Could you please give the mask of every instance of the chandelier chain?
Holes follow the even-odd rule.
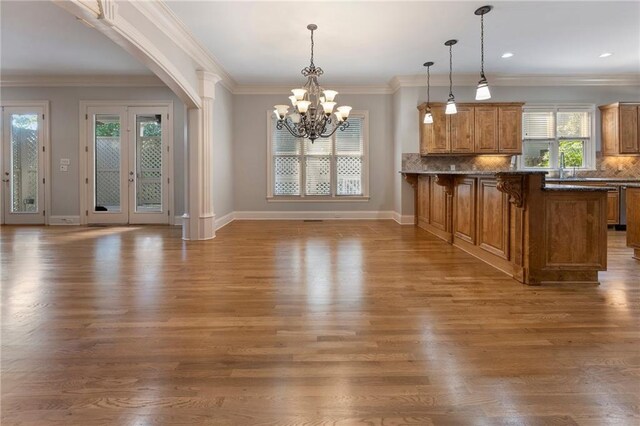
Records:
[[[430,105],[430,66],[428,66],[427,69],[427,107],[431,106]]]
[[[311,30],[311,52],[310,65],[313,69],[314,65],[315,67],[314,62],[314,35],[313,37],[314,30]]]

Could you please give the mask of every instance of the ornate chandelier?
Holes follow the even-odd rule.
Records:
[[[314,45],[313,32],[317,29],[317,25],[311,24],[306,27],[311,31],[311,54],[310,65],[300,72],[307,78],[306,84],[301,88],[292,90],[293,95],[289,97],[293,107],[293,112],[289,113],[289,105],[274,105],[274,112],[277,118],[276,128],[280,130],[285,127],[294,137],[310,139],[312,143],[318,138],[326,138],[331,136],[339,129],[343,132],[349,125],[348,118],[352,108],[348,106],[339,106],[334,114],[333,110],[336,105],[335,98],[338,92],[331,90],[325,90],[318,84],[318,77],[324,73],[322,69],[314,65]]]

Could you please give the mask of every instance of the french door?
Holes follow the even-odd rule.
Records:
[[[2,110],[2,209],[3,223],[8,224],[45,224],[45,175],[44,170],[45,164],[44,141],[44,107],[38,106],[4,106]]]
[[[89,203],[86,215],[88,224],[169,224],[168,155],[168,107],[89,106],[86,115],[88,136],[87,155],[88,162],[86,183]]]

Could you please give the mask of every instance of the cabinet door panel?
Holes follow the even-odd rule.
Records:
[[[499,107],[499,153],[522,154],[522,132],[521,128],[522,124],[522,108],[515,106],[506,106],[502,107]]]
[[[608,192],[607,203],[607,223],[614,225],[619,224],[619,194],[617,190],[615,191]]]
[[[498,107],[489,107],[477,106],[475,109],[475,153],[498,153]]]
[[[433,226],[444,231],[447,230],[446,220],[447,214],[447,196],[445,192],[445,188],[435,183],[436,179],[432,178],[430,181],[429,206],[429,223]]]
[[[453,230],[455,237],[475,244],[476,239],[475,234],[476,223],[475,218],[475,204],[476,200],[475,187],[475,178],[457,177],[456,182],[454,195],[453,212]]]
[[[509,260],[509,209],[508,196],[497,189],[497,181],[493,179],[479,179],[478,184],[478,199],[477,240],[480,247],[489,252]]]
[[[429,203],[430,181],[430,177],[422,175],[418,177],[418,195],[417,199],[418,203],[417,207],[418,225],[425,223],[429,223]]]
[[[424,153],[423,153],[421,148],[421,153],[426,154],[441,153],[449,153],[450,149],[448,131],[448,116],[444,113],[445,109],[441,105],[432,107],[433,124],[425,124],[421,122],[423,139],[420,147],[424,146]]]
[[[635,154],[640,153],[640,150],[638,142],[638,107],[635,105],[620,105],[619,113],[620,143],[620,154]]]
[[[450,128],[451,152],[456,153],[474,153],[474,107],[459,106],[456,114],[450,115]]]
[[[601,150],[604,155],[615,155],[619,153],[618,134],[618,111],[614,108],[609,108],[601,110],[602,143],[602,147]]]

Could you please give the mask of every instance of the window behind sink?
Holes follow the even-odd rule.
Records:
[[[519,159],[520,169],[554,170],[560,167],[560,154],[564,152],[565,168],[586,170],[595,168],[595,142],[592,137],[593,133],[595,105],[587,107],[553,106],[526,106],[523,110],[522,128],[523,134],[523,153]]]

